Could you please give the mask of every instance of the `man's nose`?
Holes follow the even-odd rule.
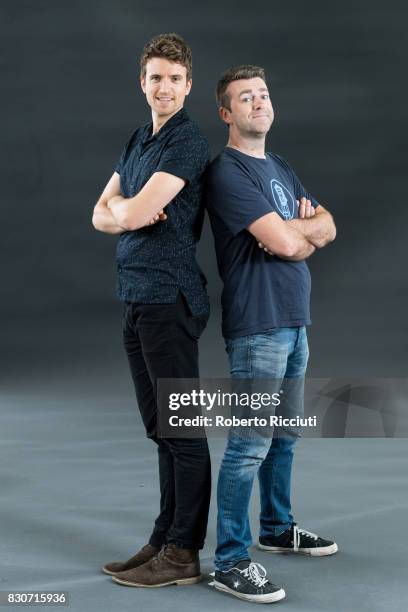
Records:
[[[169,90],[171,82],[169,79],[163,78],[160,82],[160,86],[159,90],[163,92],[167,92]]]
[[[253,106],[254,110],[258,110],[265,107],[265,102],[267,102],[260,97],[258,97],[254,96],[253,101]]]

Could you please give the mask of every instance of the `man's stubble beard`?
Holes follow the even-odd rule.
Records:
[[[266,138],[268,131],[269,133],[269,128],[266,132],[264,131],[249,130],[241,134],[246,138],[256,140],[261,140]]]

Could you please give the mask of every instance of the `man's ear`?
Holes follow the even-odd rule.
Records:
[[[219,110],[219,115],[222,121],[223,121],[229,125],[232,122],[231,117],[231,111],[227,109],[224,107],[220,107]]]
[[[191,78],[188,82],[187,80],[186,89],[186,96],[189,95],[190,92],[192,87],[192,80]]]
[[[140,78],[140,82],[141,88],[144,94],[145,92],[146,94],[146,79],[145,75],[141,75]]]

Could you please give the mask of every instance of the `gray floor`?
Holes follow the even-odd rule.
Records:
[[[18,386],[10,368],[1,392],[1,444],[0,471],[1,493],[1,554],[0,591],[64,590],[70,593],[70,609],[76,612],[145,610],[188,611],[254,609],[251,605],[214,591],[205,580],[197,586],[148,589],[122,588],[99,570],[104,562],[128,557],[145,542],[158,506],[157,470],[154,445],[144,437],[117,331],[114,327],[103,340],[89,328],[94,350],[92,360],[83,353],[61,352],[63,330],[44,336],[41,345],[49,360],[39,363],[25,354],[30,365]],[[407,439],[304,439],[299,444],[294,465],[293,502],[295,516],[302,527],[337,540],[341,552],[332,557],[317,559],[272,555],[253,549],[251,556],[269,570],[272,580],[284,586],[288,597],[276,606],[289,611],[400,612],[408,608],[406,515],[407,517]],[[227,374],[221,339],[210,330],[202,345],[202,371],[207,377]],[[215,508],[212,502],[208,535],[202,557],[204,573],[211,572],[215,539]],[[212,438],[214,484],[225,441]],[[257,534],[258,495],[254,493],[251,514],[254,539]],[[92,346],[82,330],[80,348]]]
[[[3,396],[3,409],[1,479],[2,484],[1,537],[2,562],[0,590],[69,590],[71,610],[157,610],[163,606],[168,610],[226,610],[252,607],[213,591],[204,580],[199,586],[147,590],[121,587],[99,572],[100,565],[107,561],[129,556],[146,540],[157,505],[157,477],[154,447],[144,437],[138,416],[130,397],[95,399]],[[407,608],[408,601],[406,583],[407,565],[405,521],[408,503],[406,485],[407,443],[404,439],[340,440],[309,440],[300,441],[296,456],[293,504],[298,521],[306,528],[337,539],[341,552],[331,558],[313,559],[302,557],[272,556],[254,549],[253,558],[270,570],[272,578],[286,588],[288,598],[280,604],[287,610],[400,611]],[[215,537],[215,510],[212,506],[207,543],[202,555],[204,571],[211,571]],[[223,446],[223,440],[211,440],[215,478]],[[251,511],[254,537],[257,529],[258,498],[255,494]]]

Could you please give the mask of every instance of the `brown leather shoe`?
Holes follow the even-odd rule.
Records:
[[[160,551],[157,556],[136,568],[116,574],[111,579],[118,584],[135,587],[160,587],[175,584],[180,585],[195,584],[201,580],[198,551],[179,548],[173,544],[169,544]]]
[[[107,574],[112,575],[135,568],[145,563],[154,557],[158,553],[160,549],[147,544],[139,551],[136,554],[126,561],[122,562],[122,561],[108,563],[102,567],[102,571]]]

